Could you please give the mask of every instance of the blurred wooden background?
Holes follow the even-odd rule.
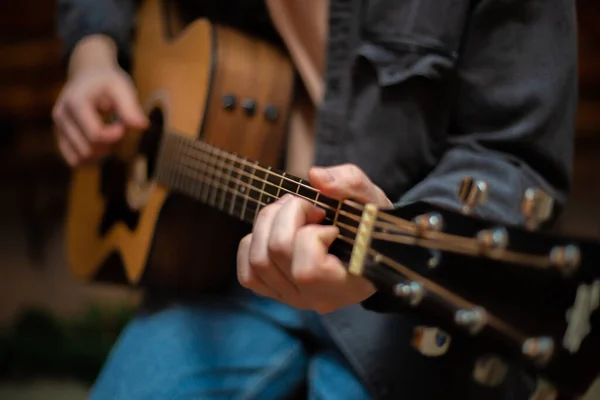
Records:
[[[580,99],[578,112],[576,149],[574,171],[574,185],[570,203],[560,219],[559,229],[565,232],[600,238],[600,169],[600,23],[600,2],[596,0],[577,0],[579,25],[579,43]]]
[[[63,222],[66,200],[69,171],[60,157],[55,145],[51,117],[51,110],[65,79],[61,43],[56,36],[56,0],[20,0],[19,2],[0,2],[0,145],[0,255],[0,324],[8,323],[18,312],[27,307],[37,306],[65,316],[84,312],[91,303],[112,304],[139,300],[135,290],[103,286],[90,287],[72,279],[65,262]]]
[[[2,193],[12,192],[11,201],[17,201],[16,206],[12,204],[2,208],[2,212],[22,215],[27,225],[28,255],[37,262],[42,262],[42,251],[45,240],[61,217],[64,206],[65,184],[68,172],[58,156],[53,140],[50,111],[63,83],[64,77],[61,61],[61,42],[56,38],[55,27],[56,4],[54,0],[22,0],[18,2],[3,2],[0,6],[0,50],[2,57],[0,64],[0,141],[0,182],[4,187],[0,189]]]

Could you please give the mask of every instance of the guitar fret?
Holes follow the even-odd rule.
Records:
[[[185,165],[183,169],[181,185],[181,189],[185,192],[191,195],[193,193],[194,181],[193,179],[195,170],[193,166],[194,163],[192,161],[192,165]],[[182,158],[189,158],[189,149],[184,149],[182,156]]]
[[[248,202],[252,200],[249,199],[251,183],[251,179],[253,175],[251,174],[251,170],[247,161],[246,160],[242,163],[241,172],[241,178],[240,176],[241,183],[239,191],[240,191],[241,195],[240,199],[242,203],[242,208],[241,218],[243,221],[250,222],[246,217],[248,205]]]
[[[280,187],[279,183],[280,179],[277,178],[280,176],[272,172],[269,168],[269,174],[268,172],[265,180],[266,185],[263,190],[265,196],[263,200],[263,204],[267,205],[274,202],[279,199]]]
[[[283,186],[284,179],[286,178],[286,174],[287,173],[283,172],[280,179],[279,183],[277,187],[277,191],[276,196],[278,200],[281,196],[280,197],[280,192]]]
[[[204,203],[208,203],[208,199],[210,191],[211,185],[211,177],[209,157],[208,153],[202,152],[200,157],[204,166],[204,186],[202,191],[201,198]]]
[[[192,160],[193,170],[191,174],[194,178],[196,180],[196,184],[193,185],[193,189],[191,194],[194,198],[198,198],[200,192],[202,187],[203,181],[201,176],[202,174],[202,169],[205,165],[194,157],[190,157]]]
[[[343,203],[324,196],[302,179],[260,165],[199,141],[191,141],[180,136],[172,135],[164,140],[158,162],[161,166],[157,168],[157,177],[171,187],[185,193],[246,222],[253,223],[262,208],[290,192],[325,210],[327,219],[335,224],[355,226],[356,222],[344,215]],[[173,163],[161,161],[163,158],[177,161]]]
[[[230,201],[228,213],[231,215],[234,215],[235,207],[237,201],[241,175],[240,172],[237,172],[237,179],[234,174],[238,169],[237,162],[234,157],[232,160],[231,174],[232,178],[230,181],[229,187],[232,189],[232,196]]]
[[[287,178],[281,183],[281,187],[285,193],[295,193],[298,189],[296,182],[293,181],[292,178]]]
[[[186,166],[188,165],[183,165],[180,172],[179,181],[179,189],[187,193],[189,189],[188,184],[188,177],[191,173],[187,170],[191,167]],[[188,150],[184,149],[183,150],[179,156],[183,158],[188,156],[187,155]]]
[[[335,216],[333,222],[334,225],[337,225],[337,223],[339,216],[340,211],[342,206],[342,202],[340,201],[338,204],[338,205],[335,212]]]
[[[359,222],[355,219],[350,216],[355,216],[354,207],[344,202],[340,202],[340,207],[336,209],[337,217],[335,221],[340,230],[340,233],[347,237],[351,237],[352,238],[356,236],[356,232],[359,224]]]
[[[218,198],[221,191],[222,179],[222,171],[220,165],[220,159],[217,153],[216,148],[212,155],[213,155],[212,164],[212,168],[214,176],[213,183],[213,189],[211,193],[210,201],[210,205],[218,209]]]
[[[211,157],[213,161],[212,170],[214,171],[213,175],[214,175],[213,183],[209,200],[209,204],[213,207],[216,207],[216,201],[219,189],[220,177],[218,166],[218,157],[216,154],[216,150],[211,151]],[[216,158],[216,164],[214,161]]]
[[[173,175],[174,185],[175,187],[180,189],[181,187],[181,178],[183,166],[182,164],[177,164],[175,168],[174,167]],[[175,156],[176,160],[181,158],[182,147],[178,146],[175,150]]]
[[[225,198],[228,191],[228,187],[230,179],[230,173],[227,172],[227,168],[226,157],[222,154],[220,154],[221,163],[222,167],[220,169],[220,173],[222,177],[222,184],[220,188],[221,194],[219,201],[219,209],[224,211],[225,207]]]
[[[258,171],[255,173],[259,180],[260,188],[257,188],[256,193],[257,191],[258,197],[257,202],[257,206],[255,211],[253,220],[255,220],[263,206],[265,205],[263,202],[263,196],[265,191],[265,187],[270,169],[268,167],[267,172],[263,171]],[[262,174],[262,176],[259,175]]]
[[[195,164],[199,165],[196,169],[196,176],[199,182],[194,191],[194,196],[197,198],[201,198],[202,191],[207,184],[206,179],[206,171],[207,165],[204,161],[204,152],[199,152],[195,159]]]
[[[253,184],[254,173],[256,169],[255,165],[251,171],[246,171],[246,165],[244,165],[243,169],[245,173],[246,172],[250,172],[250,176],[249,178],[245,175],[245,179],[247,183],[243,188],[245,194],[243,203],[241,216],[242,220],[246,221],[246,214],[248,206],[248,201],[251,196],[252,190],[251,188]]]

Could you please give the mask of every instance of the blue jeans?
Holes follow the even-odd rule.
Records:
[[[236,285],[226,296],[207,296],[192,302],[177,303],[156,312],[139,315],[126,327],[111,353],[90,394],[90,400],[109,400],[250,399],[285,399],[305,388],[309,399],[325,399],[362,400],[370,397],[363,383],[359,380],[320,324],[317,314],[294,309],[283,304],[256,295]]]

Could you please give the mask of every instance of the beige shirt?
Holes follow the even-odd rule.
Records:
[[[301,93],[295,101],[290,117],[289,134],[286,171],[304,178],[313,161],[316,108],[319,104],[323,96],[329,4],[329,0],[265,0],[274,25],[283,39],[306,90],[305,96]]]

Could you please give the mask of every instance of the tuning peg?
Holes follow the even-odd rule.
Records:
[[[557,246],[553,247],[549,255],[550,261],[558,270],[563,272],[566,276],[572,273],[578,268],[581,261],[581,254],[580,250],[577,246],[573,245],[568,245],[564,246]]]
[[[464,177],[461,181],[458,191],[458,199],[463,203],[462,212],[468,214],[477,206],[483,204],[487,198],[488,187],[487,183],[481,180],[477,180],[470,177]]]
[[[443,217],[438,213],[428,213],[426,214],[419,215],[413,219],[417,230],[417,234],[420,235],[425,232],[432,231],[438,232],[442,230],[443,226]]]
[[[413,306],[418,305],[423,298],[425,293],[425,289],[421,283],[417,281],[410,282],[404,283],[399,283],[394,287],[394,291],[395,295],[406,300]]]
[[[537,338],[529,338],[524,342],[522,346],[522,350],[523,354],[533,360],[542,365],[546,363],[551,357],[554,351],[554,342],[552,338],[546,337],[541,337]]]
[[[431,256],[428,261],[427,264],[430,269],[433,269],[438,267],[441,261],[441,259],[442,253],[437,249],[429,249],[430,254]]]
[[[521,209],[522,213],[526,219],[526,228],[530,230],[534,230],[538,228],[539,225],[547,221],[553,213],[554,199],[544,191],[538,188],[529,188],[525,191]]]
[[[472,334],[476,334],[486,325],[487,321],[487,314],[484,308],[476,307],[472,309],[459,309],[455,314],[455,321],[458,325],[466,328]]]
[[[435,327],[417,326],[413,332],[412,346],[420,353],[428,357],[437,357],[443,355],[448,351],[451,341],[451,337],[445,332]]]
[[[495,228],[493,229],[489,229],[483,230],[478,233],[476,237],[479,244],[482,250],[486,252],[497,250],[502,250],[506,248],[508,244],[509,239],[508,234],[505,228]]]
[[[473,373],[473,377],[475,381],[484,386],[493,387],[502,383],[507,375],[508,369],[508,365],[496,357],[482,357],[477,360]]]

